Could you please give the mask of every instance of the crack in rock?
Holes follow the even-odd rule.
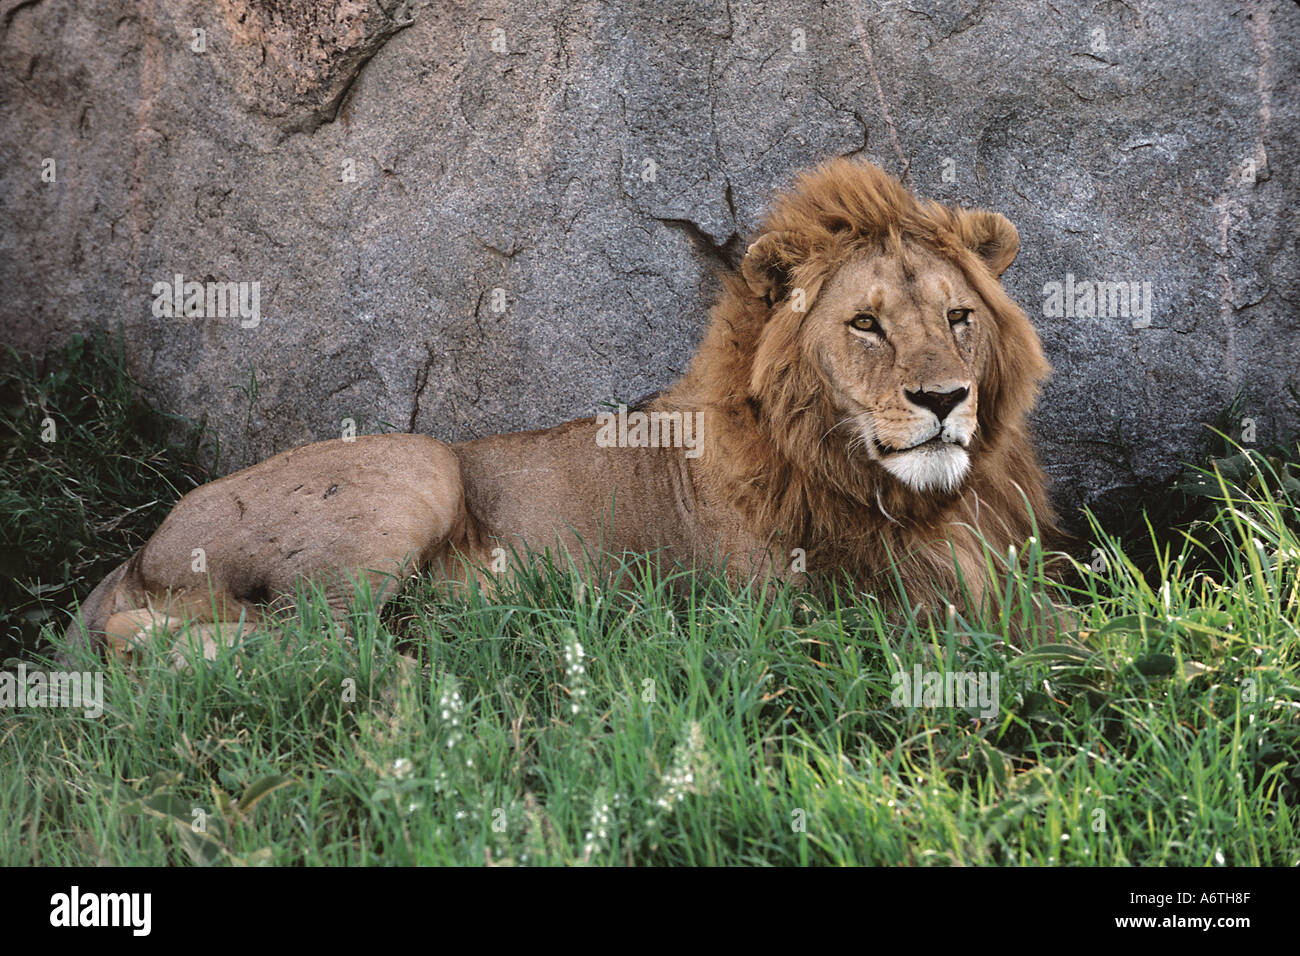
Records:
[[[326,5],[313,0],[216,0],[231,40],[231,81],[248,108],[283,126],[287,132],[311,132],[334,120],[365,65],[394,34],[416,22],[404,3],[392,5],[392,12],[372,0],[344,0]]]

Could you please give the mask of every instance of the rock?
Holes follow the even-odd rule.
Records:
[[[716,268],[736,261],[773,190],[827,155],[863,155],[901,176],[922,196],[998,209],[1019,226],[1023,250],[1004,280],[1037,325],[1056,369],[1034,422],[1061,508],[1113,505],[1196,454],[1208,423],[1239,393],[1261,443],[1296,428],[1300,283],[1294,223],[1300,155],[1300,9],[1284,2],[1088,3],[793,2],[483,3],[140,0],[132,4],[7,0],[0,4],[1,199],[7,223],[0,241],[0,321],[5,341],[39,355],[89,327],[122,328],[130,367],[162,407],[210,424],[226,471],[303,442],[338,436],[347,417],[363,432],[389,425],[451,440],[554,423],[659,389],[682,371],[704,326]],[[156,316],[158,293],[184,281],[258,283],[257,318]],[[1081,298],[1087,283],[1134,283],[1139,316],[1057,314],[1068,286]]]

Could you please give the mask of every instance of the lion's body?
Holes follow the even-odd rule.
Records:
[[[893,179],[865,164],[835,161],[802,178],[796,189],[781,196],[738,275],[728,275],[704,339],[686,376],[651,403],[650,411],[696,416],[698,447],[625,447],[600,441],[596,418],[451,445],[414,435],[365,436],[298,448],[189,493],[139,553],[105,580],[82,608],[86,628],[125,648],[160,616],[220,622],[253,615],[305,578],[321,582],[335,607],[343,602],[350,576],[369,575],[373,587],[427,565],[458,577],[460,567],[499,565],[502,551],[657,552],[662,560],[698,566],[723,563],[737,577],[846,573],[863,587],[884,588],[894,578],[919,597],[934,588],[956,597],[959,570],[978,598],[986,567],[978,536],[999,552],[1051,523],[1046,484],[1030,443],[1025,419],[1048,368],[1033,329],[996,280],[1016,252],[1015,230],[1001,217],[918,203]]]
[[[700,534],[686,460],[679,449],[597,446],[597,421],[589,417],[539,431],[495,436],[451,446],[462,462],[471,522],[468,556],[476,563],[489,564],[495,549],[560,547],[572,553],[647,552],[661,548],[666,559],[689,558]]]

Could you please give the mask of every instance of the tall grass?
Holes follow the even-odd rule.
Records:
[[[88,592],[119,560],[139,547],[184,492],[211,477],[201,465],[200,445],[209,437],[202,427],[155,411],[141,396],[125,370],[121,341],[100,333],[89,339],[77,337],[44,364],[22,358],[6,346],[0,354],[0,660],[34,646],[44,625],[61,621],[60,611]]]

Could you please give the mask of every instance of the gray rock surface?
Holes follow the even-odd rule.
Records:
[[[306,441],[338,436],[346,416],[368,431],[390,424],[452,439],[549,424],[663,387],[682,371],[704,326],[716,268],[742,251],[771,193],[801,168],[830,155],[865,155],[931,198],[998,209],[1019,226],[1023,251],[1004,281],[1036,323],[1056,369],[1035,422],[1061,507],[1121,501],[1121,490],[1168,476],[1239,389],[1262,441],[1297,425],[1300,279],[1295,222],[1300,171],[1300,9],[1289,2],[840,0],[836,2],[443,2],[267,0],[138,0],[134,3],[0,0],[0,330],[19,349],[43,354],[80,329],[122,326],[132,370],[165,408],[208,422],[221,440],[223,471]],[[260,283],[260,319],[155,317],[153,285],[185,279]],[[1043,287],[1067,279],[1151,283],[1150,327],[1123,317],[1049,317]],[[54,159],[56,182],[42,179],[43,160]]]

